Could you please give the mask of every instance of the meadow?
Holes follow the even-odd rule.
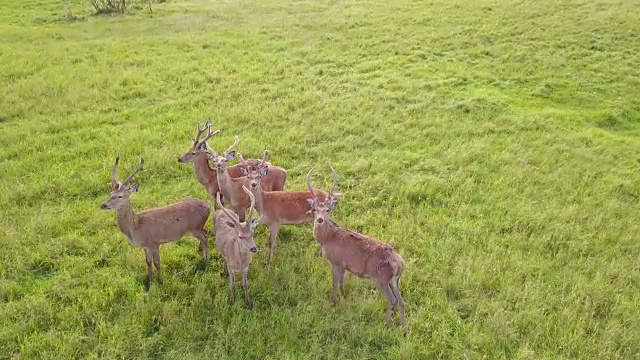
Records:
[[[640,2],[632,0],[368,0],[173,0],[154,4],[150,13],[143,0],[124,15],[94,15],[88,1],[19,0],[0,3],[0,359],[104,358],[355,359],[507,358],[512,359],[640,359],[640,247],[638,239],[640,212]],[[140,189],[131,197],[134,211],[159,206],[188,197],[208,198],[191,165],[176,162],[189,147],[197,121],[209,118],[221,133],[209,143],[220,152],[240,136],[239,153],[258,158],[268,148],[273,163],[289,170],[287,189],[304,189],[304,174],[315,164],[314,185],[329,188],[332,164],[340,176],[337,189],[345,195],[332,215],[337,222],[391,244],[405,258],[406,268],[400,283],[407,306],[408,335],[404,337],[399,325],[384,326],[385,301],[370,282],[347,275],[347,298],[331,306],[331,269],[320,256],[309,225],[282,228],[272,268],[266,268],[268,231],[263,224],[255,232],[259,247],[248,277],[253,310],[229,302],[227,277],[222,277],[214,243],[211,239],[212,265],[206,272],[192,236],[161,247],[164,283],[145,291],[144,251],[132,247],[117,227],[114,213],[98,208],[110,193],[110,170],[116,155],[120,156],[119,174],[130,172],[144,155],[146,169],[136,176]]]

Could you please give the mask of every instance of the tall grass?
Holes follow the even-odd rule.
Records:
[[[304,0],[173,1],[155,6],[153,13],[135,8],[125,16],[95,17],[86,1],[70,2],[71,9],[85,20],[71,23],[54,21],[64,9],[58,1],[22,0],[0,4],[0,274],[0,358],[324,358],[413,358],[628,359],[640,357],[640,269],[638,240],[640,135],[640,6],[636,0],[613,0],[344,1]],[[319,255],[309,226],[282,228],[272,269],[265,267],[267,250],[256,255],[249,276],[253,310],[228,303],[228,279],[219,275],[220,262],[201,272],[196,240],[188,237],[161,250],[165,283],[144,291],[145,263],[142,251],[131,246],[117,227],[113,213],[98,209],[109,193],[110,167],[119,153],[123,172],[132,169],[143,154],[146,169],[137,176],[141,189],[131,197],[135,210],[164,205],[189,196],[207,198],[189,166],[176,161],[188,149],[197,121],[210,116],[222,133],[210,142],[215,149],[224,149],[240,134],[239,152],[256,158],[269,149],[272,162],[289,170],[288,189],[304,189],[304,174],[315,163],[317,186],[330,185],[329,163],[340,173],[339,191],[345,194],[333,216],[339,223],[392,244],[407,262],[401,285],[407,306],[408,338],[396,327],[383,325],[385,302],[370,282],[347,276],[348,298],[331,307],[331,269]],[[268,231],[261,225],[255,238],[262,249],[267,249]]]

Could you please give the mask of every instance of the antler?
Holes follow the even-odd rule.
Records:
[[[117,166],[119,162],[119,156],[117,156],[114,164],[112,170],[112,184],[115,190],[119,185],[119,184],[117,180],[116,171]]]
[[[216,203],[217,209],[224,209],[224,207],[221,202],[220,195],[220,191],[217,191],[216,194]]]
[[[209,153],[215,157],[219,156],[218,155],[216,151],[208,145],[208,142],[204,142],[205,148],[205,150],[209,152]],[[214,159],[209,158],[212,160]]]
[[[222,205],[220,199],[220,192],[219,190],[216,194],[216,202],[218,207],[223,210],[232,221],[237,225],[241,224],[240,223],[237,216]]]
[[[143,157],[141,157],[141,161],[139,166],[134,171],[122,184],[123,187],[127,185],[128,185],[129,181],[134,177],[134,175],[143,169],[144,161]]]
[[[210,122],[208,119],[207,121],[204,126],[204,127],[201,128],[200,125],[200,121],[197,122],[197,134],[195,138],[193,139],[194,143],[194,146],[198,145],[200,136],[202,136],[204,133],[206,129],[210,127]]]
[[[267,149],[266,151],[265,149],[263,158],[259,164],[258,168],[259,167],[261,167],[267,164],[269,153]]]
[[[207,141],[212,137],[216,135],[221,131],[219,130],[217,130],[213,132],[211,130],[211,125],[210,123],[207,127],[208,129],[208,133],[206,137],[203,140],[199,141],[199,144],[205,144],[208,149],[209,147]]]
[[[225,150],[223,154],[225,155],[225,156],[229,154],[229,153],[234,147],[238,145],[239,141],[239,136],[237,135],[236,134],[234,143],[229,148]]]
[[[238,157],[243,165],[247,166],[248,168],[248,165],[243,157],[241,153],[238,153]]]
[[[338,180],[338,178],[337,174],[335,170],[332,166],[329,167],[331,168],[333,175],[333,182],[331,187],[329,191],[328,198],[331,199],[333,198],[333,193]]]
[[[313,166],[308,173],[306,179],[307,185],[312,197],[315,201],[316,197],[316,196],[314,192],[313,191],[311,184],[311,179],[310,181],[312,170],[313,172],[314,168]]]
[[[255,196],[246,188],[244,184],[242,186],[243,191],[250,197],[251,205],[250,203],[249,215],[248,219],[246,221],[247,224],[251,224],[252,223],[254,207],[255,207]]]

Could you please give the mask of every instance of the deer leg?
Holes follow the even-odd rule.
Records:
[[[163,279],[161,270],[160,259],[160,252],[159,247],[156,247],[156,248],[152,250],[153,260],[155,266],[157,271],[158,282],[161,284],[163,283]]]
[[[344,286],[344,282],[346,271],[343,269],[341,269],[340,278],[339,284],[342,297],[346,299],[346,292]]]
[[[391,321],[391,317],[396,304],[397,304],[397,300],[390,288],[388,283],[385,282],[375,281],[376,285],[381,292],[385,297],[388,303],[388,306],[385,318],[385,321],[388,325]]]
[[[247,209],[246,208],[238,207],[234,209],[236,213],[238,216],[240,222],[244,222],[245,220],[245,214]]]
[[[200,240],[200,244],[199,248],[202,253],[203,253],[205,265],[205,268],[207,268],[209,264],[209,254],[208,237],[208,233],[206,229],[203,229],[199,232],[192,234]]]
[[[248,268],[247,268],[242,271],[242,282],[245,300],[245,304],[246,308],[250,309],[252,307],[248,292]]]
[[[276,239],[278,235],[279,227],[279,225],[272,225],[270,228],[269,250],[269,255],[268,264],[271,265],[275,248],[276,243]]]
[[[334,305],[338,303],[338,288],[343,272],[345,271],[338,266],[332,265],[333,284],[332,301]]]
[[[150,249],[144,248],[146,258],[147,270],[147,282],[148,282],[147,286],[150,287],[152,282],[153,275],[152,260],[152,254]]]
[[[222,261],[222,265],[220,274],[223,276],[227,275],[228,274],[228,270],[226,260],[225,261],[224,257],[221,257]]]
[[[402,326],[406,335],[407,332],[407,327],[405,313],[405,304],[402,296],[399,289],[399,276],[395,275],[392,279],[390,286],[391,290],[393,294],[397,300],[397,305],[399,308]]]
[[[235,279],[235,272],[231,269],[228,267],[227,266],[227,270],[229,274],[230,284],[231,299],[231,303],[235,303],[236,296]]]
[[[204,252],[205,268],[208,268],[209,264],[209,252],[208,235],[206,232],[204,235],[204,239],[202,242],[202,244]]]

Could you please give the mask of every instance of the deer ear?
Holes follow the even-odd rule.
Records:
[[[313,208],[315,205],[315,200],[312,198],[308,198],[306,199],[310,207]]]
[[[215,158],[213,154],[207,152],[206,155],[207,159],[215,162],[216,159]]]
[[[239,166],[238,164],[238,169],[240,170],[241,174],[245,176],[249,173],[247,168],[244,164],[240,164]]]
[[[235,156],[235,151],[232,151],[226,155],[226,159],[227,161],[231,161],[234,160]]]
[[[333,210],[336,206],[339,200],[333,197],[330,199],[329,200],[329,207],[328,205],[329,210]]]
[[[255,229],[259,224],[262,217],[261,215],[259,218],[252,220],[251,224],[250,225],[251,229]]]
[[[227,220],[224,220],[225,224],[231,228],[235,228],[235,223],[231,221]]]
[[[263,176],[267,176],[268,172],[268,167],[266,166],[264,167],[262,167],[259,171],[260,175]]]
[[[139,183],[136,183],[127,190],[131,193],[136,192],[138,191]]]

